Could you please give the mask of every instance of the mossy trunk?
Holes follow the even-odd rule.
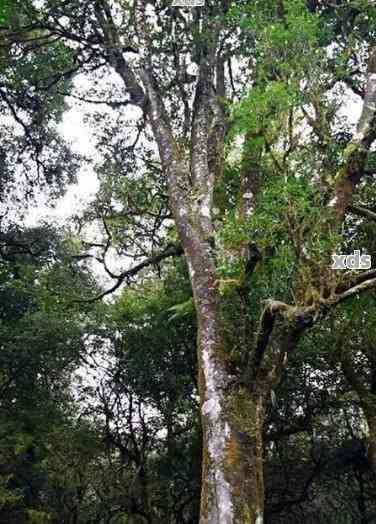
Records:
[[[218,290],[215,262],[210,243],[198,235],[192,234],[188,237],[182,227],[182,237],[186,240],[185,247],[191,279],[198,323],[198,357],[199,387],[203,434],[203,455],[200,524],[262,524],[264,491],[263,481],[262,432],[264,413],[262,394],[251,394],[239,384],[239,376],[232,373],[227,339],[224,334],[221,296]]]
[[[200,364],[200,393],[202,401],[202,422],[204,435],[200,524],[262,524],[264,507],[263,454],[262,432],[264,416],[264,407],[261,395],[251,395],[246,389],[234,384],[227,368],[225,355],[208,342],[208,338],[201,334],[199,338]]]

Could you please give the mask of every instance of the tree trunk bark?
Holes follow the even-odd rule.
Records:
[[[263,502],[264,504],[262,431],[264,408],[261,395],[251,394],[239,386],[239,378],[232,375],[223,329],[220,304],[221,299],[216,278],[216,249],[213,245],[213,226],[211,212],[213,201],[215,174],[208,170],[208,112],[210,95],[211,76],[204,66],[195,101],[195,116],[192,131],[192,142],[191,161],[187,161],[185,152],[176,143],[164,116],[163,104],[147,73],[142,76],[150,106],[150,120],[159,149],[163,170],[167,173],[170,204],[189,268],[198,322],[198,373],[203,435],[203,462],[200,524],[263,524]]]
[[[198,319],[198,344],[199,386],[203,434],[203,455],[200,524],[263,524],[264,491],[263,472],[263,452],[262,435],[264,416],[264,405],[262,393],[252,394],[239,384],[239,380],[231,372],[229,364],[229,353],[226,349],[223,334],[222,318],[219,309],[220,296],[215,284],[215,274],[210,257],[200,257],[196,250],[193,257],[188,257]],[[199,262],[200,271],[196,268]]]
[[[198,322],[198,377],[203,434],[203,455],[200,524],[263,524],[263,502],[264,496],[262,454],[262,432],[264,413],[264,407],[261,396],[253,395],[239,385],[239,377],[232,375],[228,348],[225,341],[222,316],[220,307],[221,297],[217,287],[215,262],[210,243],[203,235],[199,227],[195,226],[195,216],[190,214],[191,219],[187,222],[177,221],[188,262]]]
[[[243,388],[231,385],[225,359],[216,353],[206,337],[201,332],[199,342],[200,362],[200,385],[202,404],[201,408],[204,439],[202,479],[201,512],[200,524],[262,524],[264,499],[262,430],[264,417],[264,409],[262,397],[251,396],[249,392]],[[204,325],[201,330],[205,331]]]

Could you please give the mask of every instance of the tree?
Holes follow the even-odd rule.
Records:
[[[268,410],[264,433],[265,448],[266,520],[274,523],[293,522],[322,522],[338,520],[342,522],[370,522],[374,519],[375,507],[373,495],[375,484],[372,463],[367,456],[367,426],[358,397],[341,372],[340,365],[335,362],[333,347],[340,337],[331,327],[334,318],[328,318],[321,325],[317,325],[305,338],[298,351],[291,356],[290,363],[282,381],[276,389],[273,402]],[[336,311],[334,317],[342,314],[343,307]]]
[[[74,58],[73,50],[54,39],[47,32],[34,27],[23,10],[18,9],[19,2],[2,0],[0,4],[0,113],[2,117],[0,157],[0,201],[2,206],[1,217],[6,216],[11,208],[13,219],[21,214],[35,195],[43,188],[50,198],[62,195],[67,183],[74,180],[78,166],[78,155],[72,152],[57,131],[57,126],[66,107],[63,96],[57,91],[70,85],[72,72],[65,71]],[[58,72],[64,68],[64,75]]]
[[[279,382],[290,355],[296,349],[305,332],[336,306],[376,286],[375,271],[339,274],[330,269],[331,255],[342,246],[349,232],[346,220],[359,186],[365,183],[370,149],[375,139],[375,11],[360,0],[354,9],[350,2],[306,2],[298,0],[275,2],[240,2],[236,10],[231,1],[207,2],[203,8],[187,9],[173,8],[164,1],[127,3],[106,0],[57,2],[48,0],[40,13],[29,1],[21,8],[30,24],[75,48],[75,63],[84,70],[116,71],[121,81],[122,100],[109,99],[110,108],[135,106],[141,135],[144,121],[156,144],[176,230],[189,267],[198,326],[198,369],[203,438],[203,463],[200,523],[263,523],[264,503],[263,456],[263,426],[272,391]],[[355,133],[336,119],[336,111],[345,101],[344,83],[363,96],[362,113]],[[179,248],[170,246],[117,276],[116,287],[146,267],[179,253]],[[243,138],[240,161],[234,163],[226,150],[240,134]],[[239,104],[230,106],[237,90],[245,92]],[[233,72],[235,65],[242,74],[241,82]],[[196,70],[193,76],[186,70],[189,64]]]
[[[41,227],[29,230],[21,230],[14,225],[6,234],[1,234],[0,261],[1,265],[0,280],[1,287],[0,322],[0,414],[1,428],[0,461],[1,494],[0,503],[0,519],[5,522],[47,522],[56,509],[50,502],[48,494],[53,487],[53,475],[49,475],[58,441],[56,435],[70,433],[76,437],[74,415],[70,406],[74,401],[71,390],[71,375],[81,361],[81,357],[85,350],[84,337],[88,322],[86,317],[90,308],[75,312],[75,316],[71,318],[67,315],[68,307],[72,314],[71,296],[73,290],[88,284],[88,276],[75,265],[76,274],[65,271],[64,284],[60,283],[58,297],[48,286],[54,287],[62,273],[64,263],[70,254],[60,236],[50,227]]]
[[[164,280],[152,279],[124,293],[108,310],[109,318],[102,334],[110,343],[103,346],[103,369],[100,374],[99,385],[93,396],[94,413],[108,453],[106,460],[107,469],[97,486],[103,504],[107,504],[109,513],[117,511],[140,523],[148,522],[193,523],[198,521],[201,455],[201,436],[198,413],[195,349],[195,329],[192,312],[181,314],[174,306],[190,294],[186,270],[182,272],[182,263],[169,269]]]

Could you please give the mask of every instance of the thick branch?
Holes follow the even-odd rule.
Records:
[[[260,329],[253,347],[249,354],[244,380],[249,386],[254,387],[256,378],[260,376],[271,385],[278,383],[279,378],[287,361],[287,355],[295,349],[300,338],[307,328],[311,327],[325,316],[335,306],[359,294],[376,288],[376,269],[353,277],[347,282],[339,285],[332,296],[327,299],[322,299],[310,306],[300,307],[273,300],[268,301],[260,320]]]
[[[358,205],[349,205],[348,210],[354,214],[358,215],[373,221],[376,221],[376,212]]]
[[[138,0],[136,7],[137,32],[143,49],[143,62],[139,72],[141,78],[148,97],[148,103],[147,112],[158,148],[163,170],[167,174],[170,204],[180,233],[184,241],[187,227],[187,220],[189,208],[189,202],[187,198],[188,190],[188,180],[189,170],[184,153],[179,147],[173,133],[170,120],[167,114],[163,101],[153,70],[152,61],[149,53],[151,48],[148,26],[145,15],[147,0]]]
[[[376,278],[376,269],[374,269],[369,271],[365,271],[359,274],[349,277],[347,281],[340,283],[335,290],[335,294],[338,295],[365,282]]]
[[[191,139],[191,174],[196,196],[197,214],[203,232],[207,237],[211,235],[212,229],[211,211],[213,200],[213,194],[215,173],[209,169],[209,120],[211,103],[216,104],[217,100],[213,100],[213,92],[212,88],[214,77],[219,30],[219,23],[210,21],[207,16],[203,23],[206,40],[205,44],[199,41],[197,51],[200,58],[198,83],[197,83],[193,108],[193,115]]]
[[[147,99],[141,85],[137,79],[134,71],[124,57],[121,43],[119,39],[118,32],[109,7],[105,0],[97,0],[95,7],[96,16],[103,33],[106,50],[109,61],[115,70],[123,80],[126,88],[130,96],[130,102],[140,107],[144,110],[147,102]]]
[[[337,176],[338,180],[335,190],[335,196],[331,203],[336,208],[337,216],[342,219],[346,211],[352,202],[353,194],[363,175],[366,167],[368,153],[371,145],[376,138],[376,47],[371,47],[367,75],[367,82],[363,104],[362,112],[358,123],[356,132],[352,140],[346,149],[346,163]]]

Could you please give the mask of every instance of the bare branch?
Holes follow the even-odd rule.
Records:
[[[116,291],[124,282],[129,280],[136,275],[141,271],[146,268],[159,263],[165,259],[176,256],[180,256],[183,254],[183,250],[181,246],[177,245],[169,245],[163,252],[149,257],[144,260],[140,263],[127,270],[123,271],[117,278],[117,280],[113,286],[94,297],[86,299],[74,300],[75,303],[79,302],[92,303],[100,300],[104,297]]]
[[[358,205],[352,205],[348,207],[348,210],[354,214],[358,215],[376,222],[376,212]]]

